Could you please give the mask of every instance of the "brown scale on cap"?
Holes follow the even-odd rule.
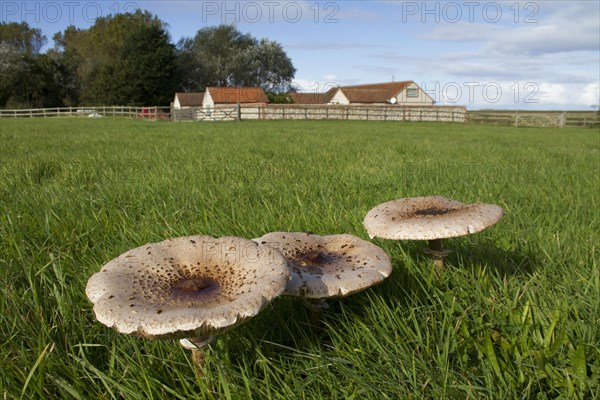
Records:
[[[288,260],[288,267],[291,273],[292,277],[283,294],[310,299],[322,299],[332,297],[343,297],[365,289],[380,282],[391,273],[391,261],[388,255],[379,247],[371,243],[348,234],[323,236],[301,232],[274,232],[253,240],[261,244],[271,246],[282,253]]]
[[[237,325],[257,313],[274,298],[281,294],[289,278],[286,261],[279,253],[246,239],[227,237],[217,239],[207,236],[194,236],[167,240],[133,249],[106,264],[101,271],[90,278],[85,291],[94,306],[94,311],[99,321],[122,332],[152,338],[175,339],[193,336],[197,337],[210,335]]]

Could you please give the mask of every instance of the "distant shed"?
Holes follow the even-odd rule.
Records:
[[[186,92],[188,93],[181,92],[177,92],[175,96],[173,103],[173,108],[177,109],[181,109],[197,107],[201,107],[204,96],[204,93],[198,92]]]

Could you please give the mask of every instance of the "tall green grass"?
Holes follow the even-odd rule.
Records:
[[[600,398],[600,212],[600,133],[587,129],[523,129],[455,124],[346,122],[151,123],[142,121],[48,119],[0,121],[0,350],[2,399],[95,398],[159,399],[277,399],[522,398]],[[439,195],[465,202],[491,202],[503,207],[507,215],[495,226],[474,236],[448,240],[447,273],[438,279],[420,243],[373,240],[391,255],[395,272],[382,285],[331,304],[323,316],[324,330],[309,330],[310,318],[300,302],[282,297],[249,323],[218,338],[207,355],[205,379],[197,378],[188,353],[175,342],[145,340],[121,335],[97,323],[84,291],[87,279],[109,260],[131,248],[170,237],[199,234],[257,237],[273,230],[310,231],[320,234],[348,233],[367,238],[361,222],[368,209],[394,198]]]

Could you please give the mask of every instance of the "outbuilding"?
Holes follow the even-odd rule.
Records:
[[[175,94],[173,105],[173,109],[197,108],[210,109],[220,105],[250,104],[255,105],[263,105],[268,103],[268,99],[262,88],[252,87],[207,87],[204,92],[179,92]]]
[[[423,90],[413,81],[401,81],[399,82],[393,82],[334,87],[325,93],[319,94],[314,94],[298,93],[290,96],[296,104],[359,105],[433,105],[434,101],[432,97]]]

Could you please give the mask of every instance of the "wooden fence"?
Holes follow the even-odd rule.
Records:
[[[494,111],[469,111],[467,114],[467,121],[471,123],[505,126],[526,127],[557,127],[561,128],[570,127],[600,127],[600,113],[592,111]]]
[[[377,121],[403,121],[464,122],[490,125],[524,127],[600,127],[600,113],[596,111],[496,111],[492,110],[468,111],[461,106],[378,106],[338,105],[255,104],[256,105],[224,106],[207,109],[201,108],[174,109],[169,112],[169,107],[145,107],[103,106],[0,110],[0,118],[84,117],[115,117],[150,120],[197,121],[275,120],[354,120]]]
[[[173,121],[222,121],[245,120],[353,120],[376,121],[421,121],[444,122],[466,122],[466,108],[461,106],[368,106],[346,105],[327,105],[262,104],[258,105],[224,106],[209,108],[189,108],[172,110]]]
[[[111,117],[117,117],[135,119],[158,120],[170,120],[170,113],[165,111],[160,107],[137,107],[115,106],[93,106],[88,107],[65,107],[51,108],[29,109],[20,109],[6,110],[0,109],[0,118],[33,118],[56,117],[86,117],[90,118]]]

